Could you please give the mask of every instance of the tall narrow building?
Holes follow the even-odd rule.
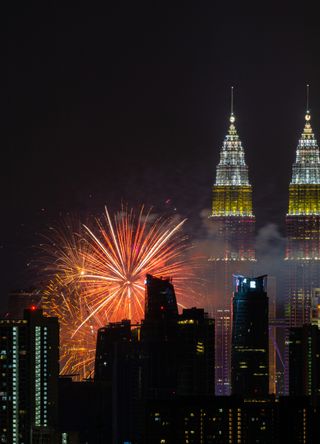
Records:
[[[42,310],[34,306],[24,311],[24,318],[15,320],[7,319],[0,319],[0,443],[25,444],[51,442],[57,426],[59,357],[59,327],[57,318],[43,316]]]
[[[217,167],[215,183],[213,187],[213,198],[211,219],[215,236],[210,259],[212,266],[212,294],[211,308],[216,322],[215,351],[215,369],[216,395],[229,395],[231,388],[230,382],[231,336],[231,309],[233,288],[232,283],[232,274],[248,275],[253,274],[253,264],[255,260],[254,240],[255,218],[252,209],[252,190],[248,177],[248,168],[245,162],[244,150],[235,126],[235,117],[231,108],[230,125],[220,153],[220,161]]]
[[[268,328],[268,299],[266,289],[267,275],[254,278],[250,278],[242,276],[235,276],[235,291],[233,301],[232,355],[231,375],[232,383],[232,394],[252,397],[259,396],[268,396],[269,390],[269,351]]]
[[[312,296],[316,288],[320,288],[320,157],[319,148],[311,126],[311,113],[307,111],[305,117],[305,125],[296,152],[296,159],[293,165],[292,178],[289,188],[289,207],[286,219],[287,242],[285,258],[288,266],[288,293],[287,314],[290,327],[300,327],[311,322]]]

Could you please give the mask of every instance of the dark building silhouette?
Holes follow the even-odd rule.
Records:
[[[146,306],[145,319],[141,326],[141,343],[144,358],[143,367],[143,379],[144,395],[146,399],[167,399],[178,396],[214,396],[214,321],[207,316],[203,309],[192,308],[183,310],[182,315],[178,314],[177,303],[173,286],[169,279],[161,279],[148,275],[146,281]]]
[[[112,382],[113,372],[113,368],[115,360],[118,359],[118,349],[121,343],[127,343],[132,340],[131,323],[128,319],[123,321],[114,323],[110,323],[105,327],[98,329],[95,361],[95,370],[94,377],[95,381],[108,381]]]
[[[146,287],[145,310],[145,323],[152,321],[169,320],[171,319],[176,320],[178,315],[178,307],[173,285],[169,279],[157,278],[147,274],[146,279]]]
[[[100,384],[101,390],[105,391],[106,397],[109,401],[109,411],[108,426],[110,442],[130,442],[132,438],[135,434],[136,426],[139,420],[137,415],[140,413],[141,383],[139,377],[140,362],[139,353],[139,328],[132,329],[131,321],[127,320],[110,324],[98,330],[95,367],[95,384]]]
[[[59,443],[64,444],[99,444],[112,443],[111,428],[112,424],[110,398],[109,393],[106,389],[104,384],[100,382],[96,382],[92,379],[85,380],[81,382],[76,381],[72,381],[72,377],[61,377],[59,380],[59,422],[60,438]]]
[[[107,410],[105,418],[106,442],[118,443],[131,442],[149,442],[145,427],[145,419],[149,402],[156,400],[169,402],[179,397],[206,398],[214,396],[214,321],[207,316],[203,309],[192,308],[186,309],[179,315],[174,288],[170,280],[146,275],[145,318],[140,325],[133,325],[127,320],[109,324],[98,331],[97,342],[94,385],[100,384],[100,392],[105,391],[104,406]],[[73,430],[66,423],[63,430]],[[83,431],[81,436],[88,436],[87,432]],[[89,443],[94,442],[88,438]]]
[[[177,385],[177,367],[178,337],[178,311],[176,298],[173,285],[169,279],[162,279],[147,275],[146,280],[145,318],[141,326],[141,339],[143,350],[143,397],[147,399],[156,399],[154,398],[166,399],[176,395]]]
[[[0,389],[1,393],[0,400],[0,442],[15,444],[22,443],[51,442],[58,422],[58,385],[59,363],[59,328],[57,319],[43,316],[42,310],[32,307],[24,311],[24,318],[15,320],[0,320]]]
[[[174,402],[175,399],[188,398],[196,399],[200,397],[213,399],[214,393],[214,321],[207,316],[203,309],[192,308],[183,310],[182,315],[178,314],[176,299],[172,283],[167,279],[159,279],[149,275],[146,281],[146,315],[141,327],[141,347],[143,351],[142,374],[144,417],[148,416],[150,402]],[[151,442],[148,433],[144,435],[144,442]]]
[[[309,324],[302,327],[291,328],[289,336],[289,394],[292,396],[320,396],[320,331],[318,326]]]
[[[214,320],[208,317],[203,309],[192,308],[190,309],[184,309],[178,320],[178,348],[177,352],[178,364],[178,381],[177,392],[178,396],[212,396],[215,394],[214,367]]]
[[[231,369],[232,381],[232,393],[237,395],[250,396],[267,396],[269,388],[269,367],[268,362],[269,358],[268,337],[268,299],[266,291],[266,276],[254,278],[250,278],[242,276],[235,276],[235,291],[233,301],[232,356],[232,365]]]

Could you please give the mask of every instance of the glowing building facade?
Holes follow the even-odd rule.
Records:
[[[290,327],[300,327],[304,324],[311,322],[312,308],[312,297],[315,289],[320,287],[320,154],[318,145],[311,126],[311,116],[308,110],[305,117],[305,126],[298,144],[295,162],[293,166],[292,180],[289,187],[289,208],[286,218],[287,240],[286,254],[285,258],[288,266],[288,296],[287,313]]]
[[[0,443],[24,444],[52,442],[54,431],[58,421],[58,385],[59,363],[59,332],[58,319],[43,316],[42,310],[34,307],[24,310],[24,319],[0,319]]]
[[[252,267],[255,260],[254,240],[255,220],[252,209],[252,190],[248,177],[248,168],[245,162],[244,151],[235,126],[235,117],[231,112],[229,129],[224,141],[220,154],[220,161],[217,167],[215,183],[213,187],[213,198],[211,219],[215,236],[211,257],[213,285],[211,306],[216,322],[215,358],[216,366],[215,370],[216,390],[216,395],[229,395],[231,390],[230,380],[231,338],[231,309],[233,288],[232,279],[232,274],[252,274]]]

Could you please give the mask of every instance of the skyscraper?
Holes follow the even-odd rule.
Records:
[[[245,162],[244,151],[235,126],[235,117],[231,107],[230,125],[220,153],[220,161],[217,167],[215,183],[213,187],[213,198],[211,219],[216,237],[212,247],[212,254],[209,260],[212,264],[212,301],[211,308],[216,322],[215,361],[216,395],[230,395],[231,323],[232,279],[232,274],[251,274],[255,257],[254,242],[255,218],[252,209],[252,190],[248,177],[248,168]]]
[[[127,344],[132,340],[131,325],[130,320],[124,320],[120,322],[110,323],[105,327],[99,328],[97,335],[97,340],[95,360],[95,370],[94,377],[95,381],[112,381],[114,362],[118,357],[119,348],[121,344]]]
[[[143,377],[144,397],[147,399],[168,399],[174,397],[176,393],[177,381],[177,365],[178,337],[178,311],[176,298],[174,288],[170,279],[161,279],[147,274],[146,281],[145,318],[141,327],[141,339],[145,357],[143,367]]]
[[[285,258],[288,266],[288,293],[287,314],[290,327],[301,327],[304,323],[311,323],[312,296],[314,289],[320,287],[320,157],[319,148],[311,126],[311,115],[308,109],[305,116],[305,125],[296,152],[296,159],[293,165],[292,178],[289,188],[289,207],[286,219],[287,242]]]
[[[130,320],[123,320],[120,322],[110,323],[105,327],[98,329],[95,366],[95,384],[100,386],[100,390],[104,392],[106,404],[109,410],[108,418],[105,419],[106,429],[110,431],[109,440],[113,442],[131,442],[132,440],[137,411],[139,407],[136,401],[138,399],[139,387],[139,357],[138,342],[136,337],[137,329],[132,331],[132,326]]]
[[[235,283],[236,287],[233,300],[232,352],[231,372],[232,386],[232,394],[247,396],[267,396],[269,391],[269,352],[268,339],[269,335],[268,330],[268,299],[266,291],[266,276],[262,276],[255,278],[251,278],[240,276],[235,276]]]
[[[190,309],[184,309],[178,320],[178,345],[177,356],[179,360],[178,365],[178,373],[177,392],[178,396],[214,396],[215,391],[214,388],[214,329],[214,320],[208,317],[203,309],[192,308]]]
[[[14,320],[0,320],[0,336],[1,340],[0,353],[0,441],[13,444],[37,442],[45,442],[54,432],[54,428],[57,424],[57,408],[59,361],[59,330],[57,318],[44,317],[41,310],[33,307],[25,311],[24,319]]]

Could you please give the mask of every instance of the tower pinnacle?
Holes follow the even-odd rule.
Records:
[[[297,146],[295,162],[292,169],[292,178],[289,189],[289,206],[288,215],[320,215],[320,151],[311,126],[311,116],[309,108],[309,85],[307,85],[307,108],[305,118],[305,124]]]
[[[307,116],[310,112],[309,111],[309,92],[310,86],[308,83],[306,86],[306,118]]]
[[[232,125],[235,121],[235,117],[233,111],[233,98],[234,88],[235,87],[231,86],[231,111],[229,120]]]

